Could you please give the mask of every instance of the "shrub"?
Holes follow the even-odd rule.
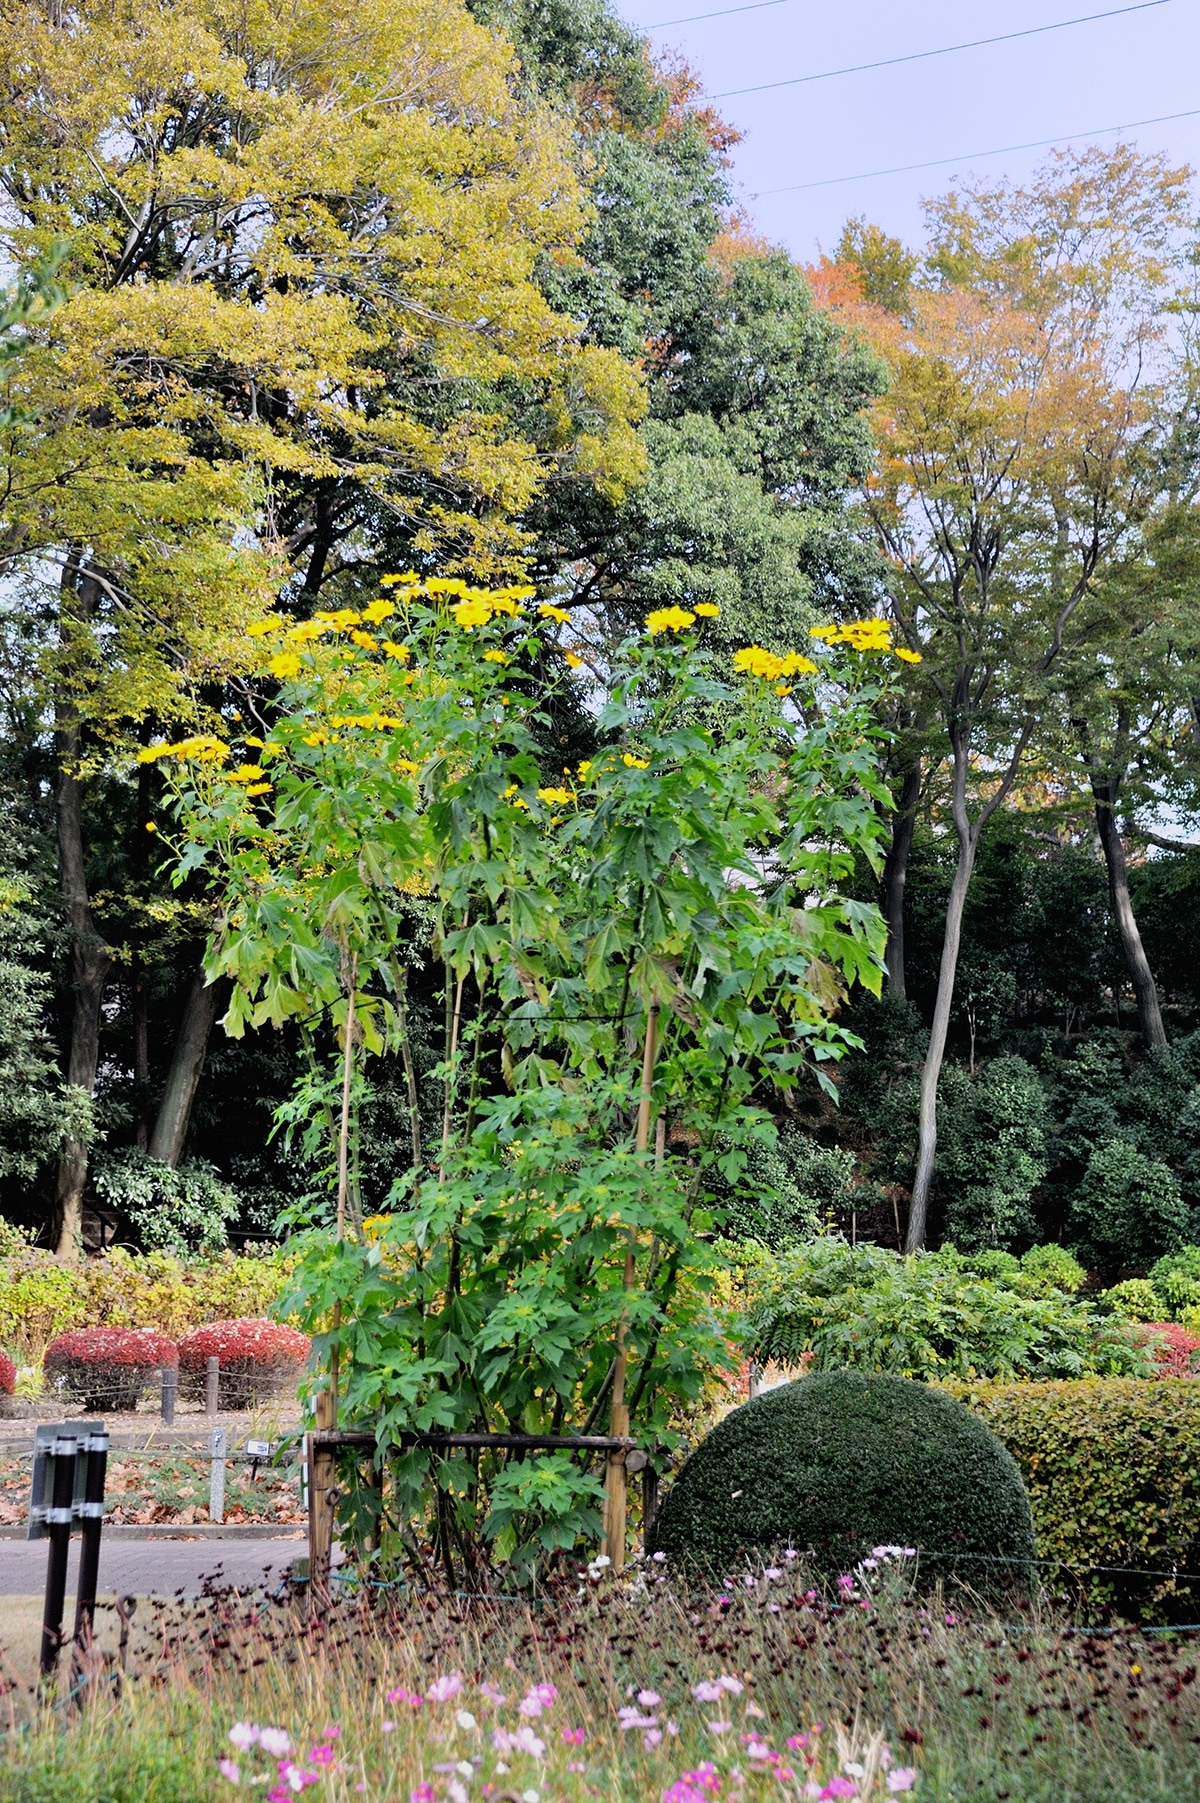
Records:
[[[151,1329],[88,1328],[60,1335],[45,1349],[44,1370],[48,1383],[64,1390],[91,1410],[133,1410],[140,1399],[149,1373],[164,1366],[179,1363],[175,1342]]]
[[[1185,1240],[1191,1215],[1181,1193],[1179,1179],[1168,1165],[1147,1156],[1119,1138],[1097,1146],[1071,1203],[1070,1224],[1086,1262],[1105,1267],[1144,1267],[1161,1254],[1176,1251]]]
[[[957,1400],[926,1385],[895,1377],[843,1372],[808,1377],[766,1393],[726,1417],[687,1459],[652,1526],[647,1546],[674,1556],[718,1565],[756,1549],[811,1548],[817,1558],[842,1568],[880,1543],[910,1544],[946,1561],[967,1555],[1026,1563],[1033,1557],[1033,1533],[1028,1501],[1015,1463],[996,1437]]]
[[[15,1394],[16,1374],[16,1368],[12,1361],[4,1354],[0,1352],[0,1396],[11,1396]]]
[[[240,1214],[240,1199],[210,1163],[194,1159],[176,1168],[134,1146],[112,1153],[97,1153],[93,1161],[92,1182],[102,1200],[129,1220],[145,1250],[166,1252],[181,1259],[220,1252],[227,1244],[227,1225]]]
[[[1128,1279],[1105,1291],[1100,1298],[1101,1302],[1125,1320],[1141,1323],[1157,1321],[1163,1312],[1163,1299],[1148,1279]]]
[[[1101,1566],[1195,1573],[1200,1555],[1200,1378],[1167,1379],[1151,1384],[1129,1380],[1092,1378],[1053,1384],[1008,1383],[946,1384],[945,1390],[964,1401],[1007,1447],[1024,1476],[1032,1510],[1039,1557],[1076,1570]],[[1138,1580],[1133,1573],[1095,1572],[1087,1583],[1093,1601],[1126,1601],[1146,1593],[1167,1595],[1172,1581]],[[1189,1608],[1200,1604],[1200,1585],[1193,1585]],[[1181,1596],[1188,1588],[1181,1578],[1174,1587]]]
[[[1148,1278],[1156,1293],[1162,1297],[1172,1318],[1180,1318],[1184,1310],[1200,1303],[1200,1246],[1190,1245],[1177,1252],[1159,1259],[1150,1269]]]
[[[1068,1249],[1054,1242],[1031,1247],[1020,1259],[1021,1270],[1024,1281],[1045,1293],[1057,1291],[1074,1296],[1081,1288],[1086,1280],[1086,1273],[1082,1265]]]
[[[256,1317],[214,1322],[185,1334],[178,1345],[181,1377],[192,1392],[202,1389],[208,1358],[215,1356],[220,1360],[219,1400],[221,1408],[236,1409],[248,1407],[295,1388],[310,1350],[310,1341],[305,1335],[288,1326]]]
[[[34,1363],[48,1339],[75,1328],[149,1326],[176,1338],[184,1329],[211,1320],[268,1313],[280,1293],[288,1264],[284,1256],[254,1257],[225,1254],[203,1266],[187,1265],[162,1253],[140,1255],[118,1248],[76,1266],[62,1266],[47,1252],[26,1246],[0,1259],[0,1340]]]
[[[1092,1312],[1045,1282],[1046,1261],[1031,1269],[1001,1253],[985,1252],[967,1258],[950,1247],[904,1259],[880,1246],[853,1247],[829,1235],[776,1260],[759,1251],[747,1273],[747,1339],[755,1357],[796,1365],[809,1352],[813,1371],[859,1368],[912,1377],[991,1375],[1043,1378],[1072,1377],[1091,1372],[1115,1375],[1151,1375],[1154,1363],[1124,1323]],[[981,1268],[1009,1273],[995,1278],[981,1274]]]
[[[1200,1338],[1177,1322],[1153,1322],[1142,1328],[1138,1338],[1151,1350],[1157,1377],[1187,1377],[1195,1372],[1194,1356],[1200,1349]]]

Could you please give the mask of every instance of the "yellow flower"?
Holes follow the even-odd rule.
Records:
[[[407,661],[412,655],[410,648],[391,640],[383,640],[382,647],[387,658],[403,661]]]
[[[541,617],[553,620],[559,623],[569,623],[570,615],[568,611],[548,602],[542,602],[538,608],[538,613]]]
[[[368,605],[363,611],[363,620],[369,623],[377,625],[397,612],[394,603],[385,599],[377,599]]]
[[[418,768],[417,764],[407,759],[401,758],[395,760],[396,767],[405,774],[411,775],[416,774]]]
[[[355,630],[350,634],[352,642],[364,648],[373,649],[378,648],[378,641],[372,634],[362,630]]]
[[[483,653],[483,661],[487,661],[503,665],[509,661],[507,654],[499,649],[493,649]]]
[[[461,579],[453,578],[431,577],[424,583],[428,595],[451,594],[465,596],[467,592],[467,584]]]
[[[623,754],[623,762],[628,768],[647,769],[649,766],[647,760],[640,759],[629,753]]]
[[[228,780],[232,782],[251,782],[263,777],[265,773],[261,765],[255,764],[242,764],[234,771],[228,773]]]
[[[793,652],[784,657],[782,675],[810,674],[816,672],[817,667],[811,660],[799,653]]]
[[[739,649],[733,656],[733,668],[736,672],[759,676],[769,680],[775,680],[783,674],[785,661],[761,647],[756,645]]]
[[[282,629],[285,623],[282,619],[275,617],[252,623],[247,629],[248,635],[252,637],[262,637]]]
[[[776,686],[775,691],[776,695],[782,698],[790,695],[793,691],[792,687],[780,684]]]
[[[420,579],[416,572],[410,570],[403,574],[384,574],[381,579],[381,586],[393,586],[401,584],[408,585],[419,585]]]
[[[484,625],[491,621],[493,610],[489,602],[481,599],[471,599],[457,602],[451,610],[457,624],[465,630],[470,630],[477,625]]]
[[[269,667],[270,673],[278,679],[285,680],[295,677],[301,669],[301,659],[298,654],[289,651],[277,654],[270,662]]]
[[[841,626],[833,625],[810,628],[810,636],[822,639],[831,644],[844,643],[859,652],[891,650],[891,628],[889,622],[877,616],[873,616],[866,619],[849,622]]]
[[[148,821],[146,824],[145,830],[150,833],[156,833],[158,829],[154,821]]]
[[[548,803],[561,804],[568,804],[574,800],[571,790],[561,787],[543,788],[537,791],[538,798]]]
[[[905,662],[912,664],[920,664],[923,660],[922,655],[906,647],[895,647],[895,656]]]
[[[263,782],[248,787],[245,792],[248,798],[256,797],[271,792],[272,785],[268,782]]]
[[[695,622],[696,614],[673,605],[669,607],[655,610],[648,615],[646,621],[646,628],[652,636],[668,631],[678,631],[688,628]]]
[[[580,778],[585,778],[592,767],[592,760],[585,760],[580,761],[577,767],[577,773]]]
[[[565,654],[565,660],[569,668],[573,670],[583,667],[584,660],[573,652],[567,651]]]
[[[720,616],[720,608],[714,603],[695,603],[694,612],[700,618],[715,618]]]

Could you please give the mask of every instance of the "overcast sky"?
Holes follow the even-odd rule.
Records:
[[[1196,116],[1139,127],[1120,136],[1200,168],[1200,9],[1195,0],[1168,0],[1150,9],[896,67],[719,99],[719,110],[746,135],[732,155],[740,194],[758,230],[806,262],[834,246],[846,216],[861,214],[911,243],[922,241],[921,197],[945,191],[955,175],[1023,178],[1048,152],[1030,148],[987,157],[980,153],[1050,138],[1057,144],[1119,141],[1101,128],[1196,110]],[[948,0],[858,0],[853,6],[830,0],[778,0],[778,4],[650,31],[656,46],[678,48],[701,77],[710,95],[1104,12],[1116,0],[1010,0],[1003,6]],[[624,17],[640,27],[715,10],[730,0],[617,0]],[[945,158],[943,166],[887,175],[870,173]],[[856,178],[781,194],[770,191],[841,177]]]

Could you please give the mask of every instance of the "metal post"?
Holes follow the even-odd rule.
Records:
[[[75,1516],[81,1523],[81,1542],[76,1611],[73,1637],[76,1645],[85,1645],[91,1642],[98,1580],[109,1435],[104,1430],[91,1433],[80,1448],[87,1460],[83,1499],[75,1504]]]
[[[165,1425],[174,1425],[178,1375],[177,1366],[165,1365],[161,1369],[161,1417]]]
[[[212,1429],[210,1460],[210,1489],[209,1518],[211,1522],[219,1524],[224,1520],[227,1435],[227,1428]]]
[[[53,1443],[53,1486],[51,1506],[43,1518],[50,1543],[48,1559],[39,1671],[44,1679],[55,1671],[61,1643],[78,1442],[74,1435],[59,1434]]]
[[[219,1394],[219,1358],[211,1355],[206,1362],[205,1385],[205,1411],[207,1416],[211,1418],[217,1414]]]

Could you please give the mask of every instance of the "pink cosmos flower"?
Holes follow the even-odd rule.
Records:
[[[426,1781],[421,1781],[410,1793],[410,1803],[436,1803],[436,1794],[431,1784]]]
[[[561,1733],[563,1742],[568,1745],[581,1745],[585,1739],[585,1729],[581,1726],[573,1728],[563,1727]]]
[[[245,1751],[258,1742],[260,1731],[257,1725],[249,1722],[238,1722],[228,1731],[228,1738],[239,1751]]]
[[[408,1691],[404,1686],[399,1686],[386,1693],[386,1700],[390,1703],[406,1703],[415,1708],[421,1707],[424,1700],[421,1695]]]
[[[265,1752],[278,1759],[285,1758],[291,1750],[291,1739],[286,1731],[278,1728],[264,1727],[258,1733],[259,1743]]]
[[[637,1703],[645,1708],[654,1708],[660,1704],[661,1698],[659,1694],[650,1689],[643,1689],[637,1693]]]
[[[906,1792],[912,1789],[916,1780],[916,1772],[914,1768],[896,1767],[887,1772],[885,1781],[887,1790],[892,1793]]]
[[[543,1683],[532,1688],[518,1706],[518,1713],[524,1717],[533,1718],[541,1715],[544,1709],[550,1706],[557,1699],[558,1691],[552,1683]]]
[[[661,1729],[655,1727],[647,1730],[644,1735],[643,1742],[645,1748],[650,1751],[663,1740],[663,1734]]]
[[[427,1700],[434,1702],[444,1702],[452,1700],[463,1689],[463,1679],[461,1673],[455,1671],[436,1678],[426,1693]]]
[[[235,1762],[227,1758],[222,1758],[218,1763],[218,1769],[223,1777],[235,1784],[240,1783],[240,1768]]]

